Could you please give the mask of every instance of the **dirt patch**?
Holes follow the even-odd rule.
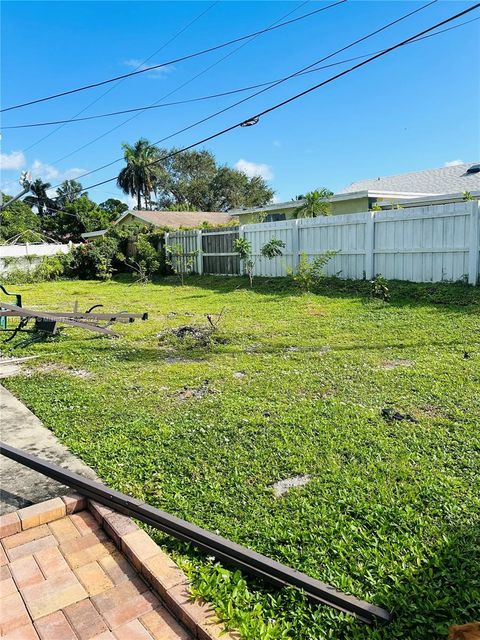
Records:
[[[192,388],[184,387],[184,389],[178,392],[176,396],[178,400],[183,401],[190,399],[203,399],[206,395],[215,393],[215,391],[209,387],[209,380],[205,380],[200,386],[196,388]]]
[[[198,347],[207,347],[213,344],[225,344],[229,341],[217,333],[214,327],[207,326],[205,327],[189,325],[181,325],[183,326],[165,330],[156,335],[159,341],[171,340],[173,339],[181,343],[185,346],[189,346],[193,348]]]
[[[415,364],[414,361],[409,360],[405,359],[387,359],[380,363],[378,369],[389,370],[394,369],[400,367],[411,367]]]
[[[278,481],[271,486],[275,497],[280,498],[287,493],[290,489],[294,488],[303,487],[311,481],[311,476],[307,475],[300,475]]]
[[[322,317],[327,315],[327,314],[324,310],[320,309],[314,305],[312,304],[308,304],[305,310],[305,312],[307,316],[316,317]]]
[[[30,376],[39,374],[64,374],[78,378],[85,379],[92,378],[93,376],[92,372],[80,368],[70,367],[61,364],[49,363],[33,368],[24,368],[21,374]]]
[[[381,414],[384,419],[389,422],[398,421],[405,421],[413,423],[418,423],[418,420],[410,414],[403,414],[393,408],[384,408],[381,410]]]

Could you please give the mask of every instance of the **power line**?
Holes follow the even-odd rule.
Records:
[[[237,47],[184,82],[154,102],[151,106],[155,106],[163,100],[174,94],[195,80],[203,75],[226,59],[237,53],[241,49],[249,44],[260,36],[256,35],[246,41],[244,41]],[[95,143],[138,117],[141,113],[137,113],[123,121],[70,152],[55,160],[54,164],[61,162]],[[269,25],[269,27],[276,25],[305,5],[310,1],[306,0],[292,10],[291,10]]]
[[[343,3],[348,0],[339,0],[333,4],[320,8],[298,17],[287,21],[231,40],[172,60],[145,68],[137,70],[98,82],[93,83],[62,92],[8,107],[0,110],[0,112],[4,112],[59,98],[64,96],[83,91],[138,75],[200,56],[267,32],[278,29],[307,18],[311,16]]]
[[[250,117],[202,139],[195,142],[181,149],[176,150],[148,164],[148,166],[156,164],[213,139],[217,138],[235,129],[246,125],[250,122],[255,123],[262,117],[328,84],[360,68],[424,35],[445,24],[449,23],[458,18],[479,8],[480,2],[412,36],[357,64],[321,82]],[[116,180],[116,175],[114,177],[101,181],[87,187],[83,191],[91,189]]]
[[[407,13],[366,35],[359,38],[354,41],[293,73],[254,93],[226,107],[166,136],[159,140],[153,142],[152,144],[159,144],[177,135],[193,128],[227,111],[288,80],[298,75],[352,47],[370,38],[416,13],[425,9],[431,5],[437,2],[437,0],[431,0],[430,2],[412,11]],[[87,172],[78,177],[81,178],[117,163],[123,160],[123,156],[102,166]],[[94,140],[79,148],[81,149],[98,139]],[[76,150],[61,159],[64,159],[78,150]]]
[[[99,96],[92,101],[79,111],[70,119],[62,122],[56,123],[60,125],[38,140],[24,149],[24,152],[28,151],[36,146],[63,128],[64,124],[73,120],[86,111],[92,106],[100,101],[105,96],[116,88],[125,79],[121,79],[111,86]],[[176,39],[214,7],[218,4],[219,0],[216,0],[177,32],[166,42],[138,65],[135,70],[139,70],[152,58],[163,50]]]
[[[0,126],[0,130],[27,128],[51,126],[58,124],[66,124],[98,119],[131,113],[180,105],[209,100],[247,91],[276,83],[280,79],[276,79],[252,85],[218,93],[176,101],[139,107],[93,115],[80,118],[73,117],[69,119],[5,126]],[[358,56],[342,60],[305,71],[300,72],[296,75],[300,76],[320,71],[324,69],[336,66],[371,56],[385,50],[378,50]],[[461,27],[479,20],[480,16],[428,35],[416,39],[409,43],[410,44],[421,41]],[[89,104],[90,107],[95,101]],[[54,129],[53,133],[59,129]]]

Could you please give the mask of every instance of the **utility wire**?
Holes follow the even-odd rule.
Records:
[[[183,100],[139,107],[93,115],[81,118],[73,117],[69,119],[5,126],[0,126],[1,130],[51,126],[58,124],[67,124],[109,117],[147,110],[156,109],[209,100],[234,94],[243,92],[273,84],[280,79],[275,79],[261,83],[218,93],[198,97],[188,98]],[[317,72],[324,69],[336,66],[371,56],[384,50],[383,49],[332,63],[301,72],[296,75],[300,76]],[[480,20],[480,16],[472,19],[411,41],[409,44],[421,41],[461,27],[470,23]],[[59,129],[54,129],[53,133]]]
[[[60,125],[38,140],[23,150],[25,152],[35,147],[42,142],[58,131],[62,129],[65,124],[72,121],[102,99],[120,84],[124,81],[124,78],[119,80],[100,95],[75,114],[70,119],[55,123]],[[166,42],[137,66],[135,70],[139,70],[150,60],[164,49],[181,35],[208,12],[218,4],[219,0],[216,0],[177,32]]]
[[[362,67],[387,54],[432,31],[437,28],[449,23],[456,19],[473,11],[480,7],[480,2],[412,36],[357,64],[309,88],[246,119],[234,124],[178,150],[176,150],[148,164],[148,166],[156,164],[206,142],[219,137],[237,128],[258,122],[260,118],[334,81]],[[118,178],[116,176],[85,187],[82,192],[114,181]]]
[[[203,55],[264,33],[281,28],[309,17],[332,7],[346,2],[348,0],[338,0],[336,3],[320,8],[298,17],[287,21],[231,40],[169,61],[134,71],[101,81],[93,83],[51,95],[1,109],[0,112],[4,112],[55,99],[67,95],[73,94],[120,80],[131,77],[174,64]]]
[[[169,97],[198,78],[203,75],[226,59],[237,53],[241,49],[249,44],[254,40],[260,36],[256,35],[246,41],[243,41],[240,45],[205,68],[183,83],[154,102],[151,106],[155,106],[163,100]],[[57,164],[74,155],[80,151],[90,146],[131,121],[141,115],[141,112],[135,114],[70,152],[55,160],[53,164]],[[306,4],[310,1],[306,0],[292,10],[275,21],[269,27],[273,26],[277,24]]]
[[[290,75],[285,77],[254,93],[232,104],[170,134],[159,140],[153,142],[152,144],[159,144],[171,138],[195,127],[229,110],[286,81],[305,72],[313,67],[370,38],[416,13],[423,10],[437,2],[437,0],[431,0],[430,2],[406,14],[405,14],[368,34],[363,36],[301,69]],[[120,157],[98,168],[89,171],[79,176],[79,179],[112,165],[125,159]]]

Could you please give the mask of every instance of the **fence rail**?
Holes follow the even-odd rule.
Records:
[[[476,285],[480,275],[480,204],[476,200],[457,203],[353,214],[244,225],[237,228],[187,231],[169,234],[167,244],[180,243],[185,252],[191,251],[193,246],[197,252],[197,272],[222,275],[241,274],[242,266],[234,249],[234,239],[244,237],[251,245],[255,276],[282,277],[297,269],[301,253],[311,258],[329,251],[337,252],[324,268],[327,275],[337,275],[342,278],[369,279],[379,274],[387,278],[419,282],[432,282],[465,280]],[[270,259],[261,256],[261,249],[273,237],[286,243],[281,256]]]

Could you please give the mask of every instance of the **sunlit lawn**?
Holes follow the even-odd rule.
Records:
[[[21,398],[69,448],[95,469],[107,484],[250,547],[394,612],[394,621],[387,627],[369,628],[328,608],[311,609],[299,594],[273,590],[247,579],[248,592],[237,575],[225,574],[209,560],[157,533],[157,539],[181,557],[197,588],[249,639],[286,638],[301,640],[327,638],[432,640],[445,637],[450,624],[480,619],[480,291],[460,285],[426,286],[392,285],[392,303],[372,301],[361,286],[326,283],[319,294],[300,295],[284,281],[257,281],[252,291],[242,278],[191,278],[183,288],[173,278],[145,286],[119,282],[58,282],[15,287],[24,293],[24,306],[42,309],[72,309],[76,299],[84,309],[101,302],[106,310],[149,311],[149,321],[119,326],[120,339],[111,340],[69,329],[59,341],[34,345],[21,351],[45,356],[28,364],[29,374],[7,379],[4,384]],[[157,333],[185,324],[206,325],[205,315],[222,311],[217,342],[198,349]],[[302,474],[312,477],[308,484],[276,499],[270,486],[278,480]],[[390,407],[419,421],[387,421],[380,412]]]

